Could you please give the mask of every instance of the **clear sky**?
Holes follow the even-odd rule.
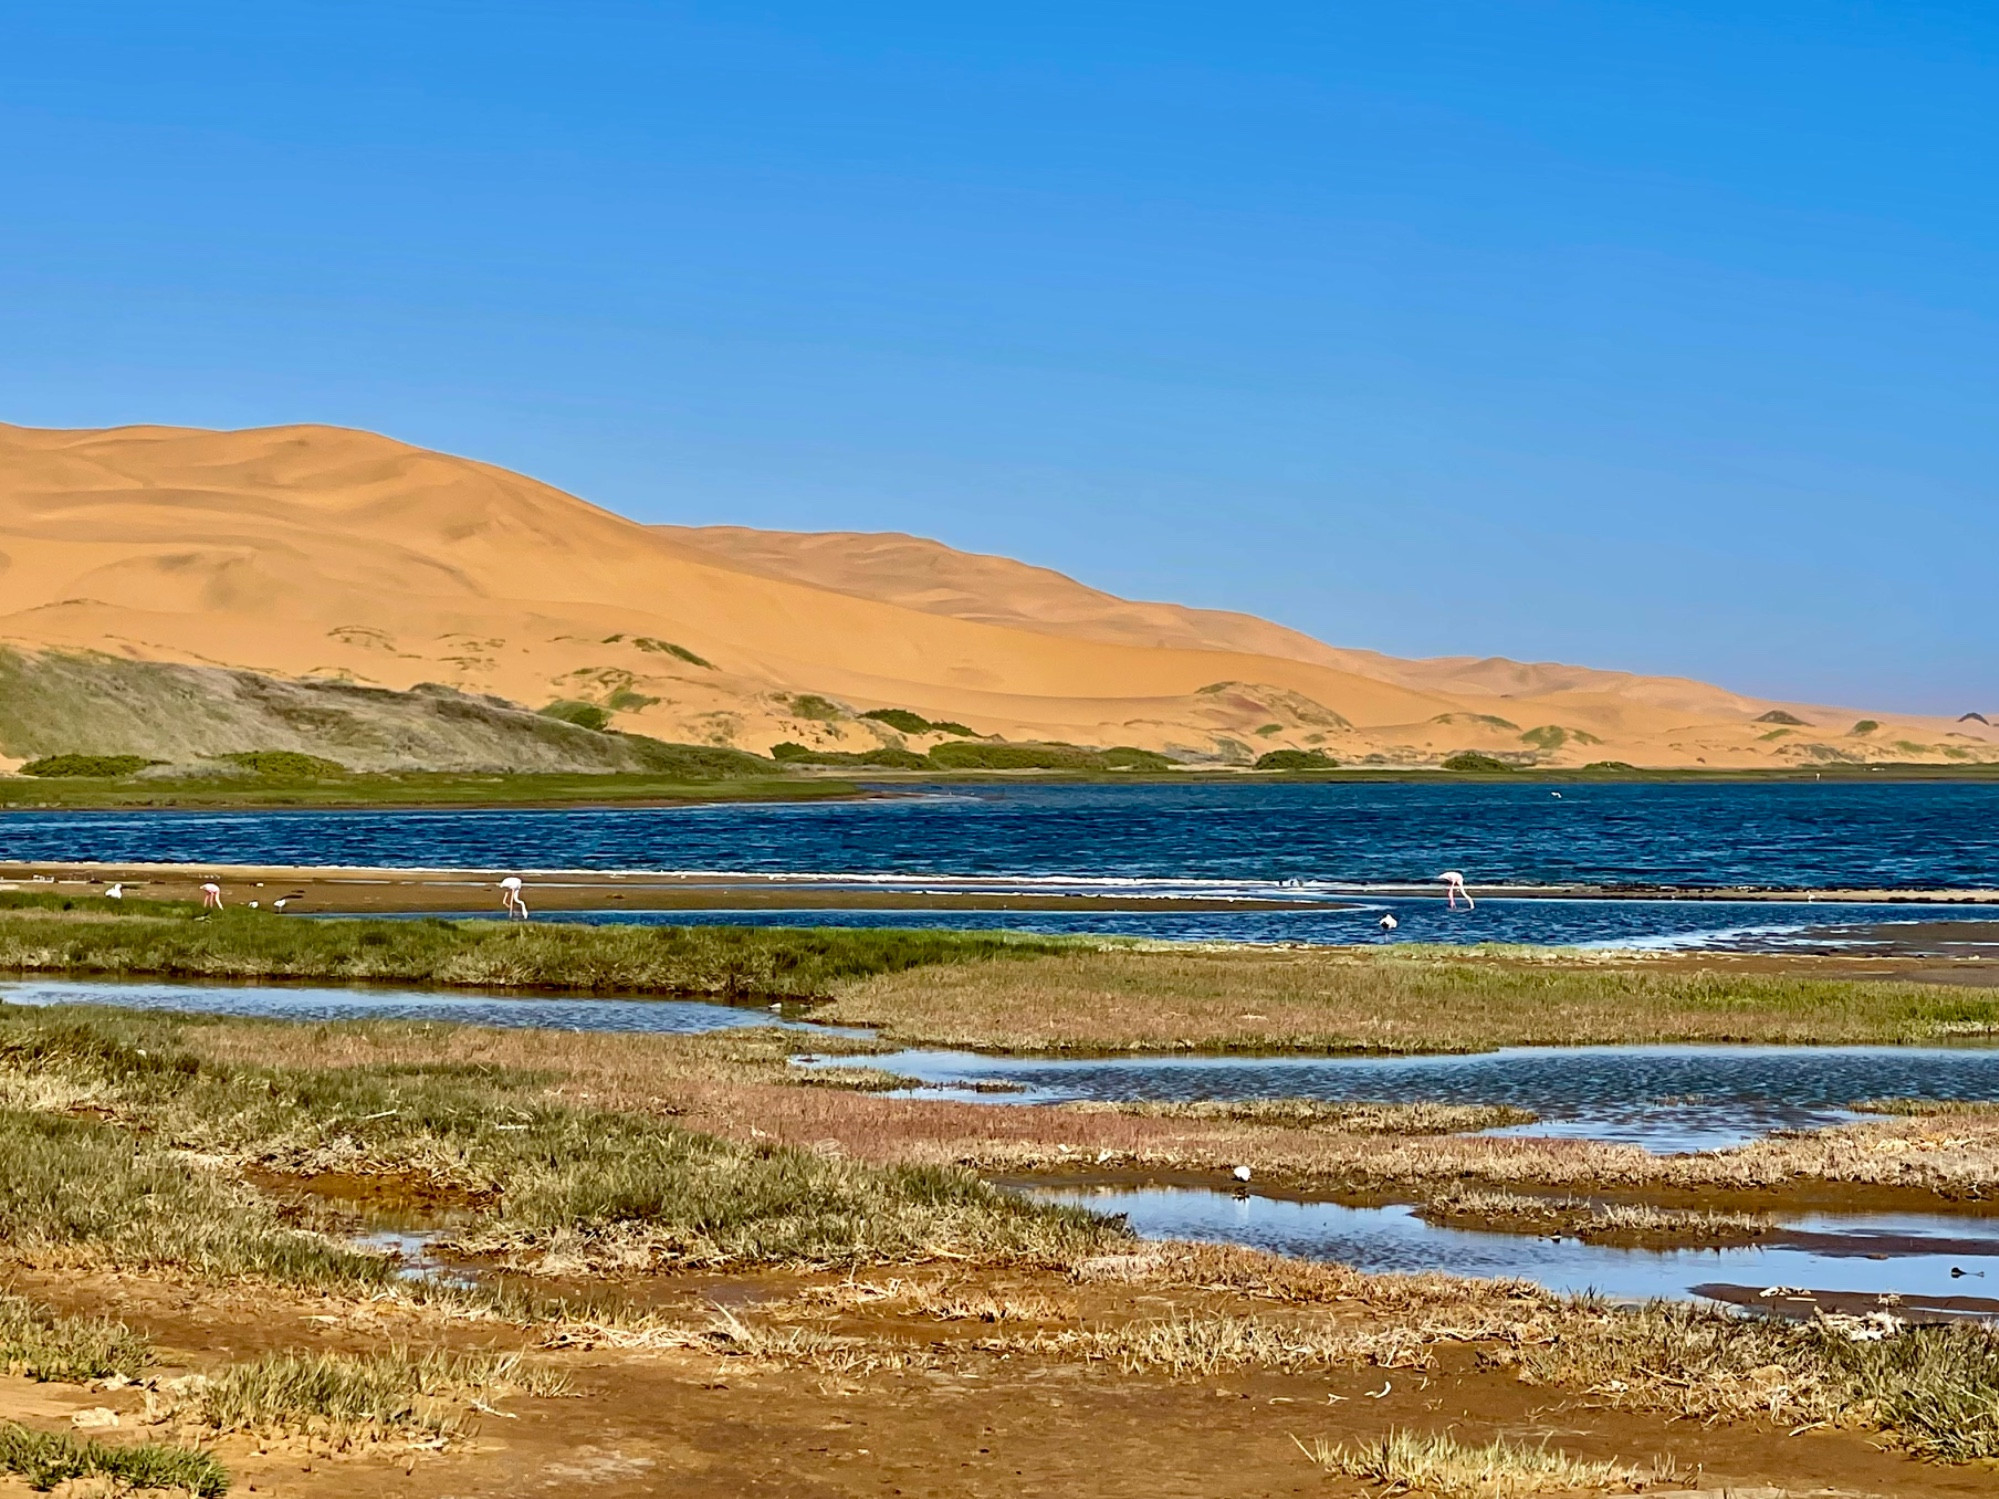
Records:
[[[33,425],[345,423],[502,463],[642,519],[814,529],[903,529],[1055,566],[1115,592],[1259,612],[1336,642],[1406,654],[1487,653],[1697,675],[1758,693],[1946,713],[1999,707],[1999,4],[1916,0],[1635,4],[1547,0],[902,4],[209,0],[0,0],[0,419]]]

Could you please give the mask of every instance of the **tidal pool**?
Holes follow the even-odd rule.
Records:
[[[1656,1251],[1587,1244],[1572,1237],[1553,1238],[1432,1226],[1405,1205],[1365,1208],[1197,1189],[1036,1188],[1032,1197],[1123,1215],[1141,1237],[1237,1244],[1293,1256],[1341,1262],[1369,1272],[1439,1272],[1469,1277],[1526,1279],[1563,1294],[1595,1293],[1616,1301],[1709,1297],[1783,1309],[1790,1296],[1765,1296],[1766,1291],[1808,1287],[1825,1300],[1895,1296],[1912,1305],[1962,1301],[1967,1314],[1988,1315],[1999,1308],[1975,1305],[1999,1296],[1999,1219],[1930,1215],[1805,1215],[1781,1218],[1785,1236],[1758,1246]]]
[[[924,1092],[1013,1103],[1234,1100],[1300,1097],[1331,1101],[1427,1102],[1508,1105],[1536,1113],[1537,1122],[1493,1133],[1586,1138],[1635,1144],[1661,1154],[1727,1148],[1781,1129],[1813,1129],[1856,1119],[1850,1104],[1874,1097],[1999,1100],[1999,1047],[1801,1047],[1690,1045],[1506,1049],[1469,1055],[1374,1057],[1134,1057],[1057,1059],[914,1050],[869,1058],[869,1065],[908,1077]],[[1011,1085],[1006,1094],[976,1092],[996,1084]]]

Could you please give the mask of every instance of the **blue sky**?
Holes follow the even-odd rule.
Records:
[[[903,529],[1051,565],[1116,592],[1260,612],[1335,642],[1407,654],[1490,653],[1696,675],[1759,693],[1950,713],[1999,709],[1999,6],[1963,3],[1338,3],[682,4],[395,1],[0,4],[0,419],[35,425],[345,423],[511,465],[641,519],[820,529]]]

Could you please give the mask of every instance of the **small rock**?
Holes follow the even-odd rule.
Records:
[[[120,1419],[116,1411],[108,1407],[96,1407],[73,1412],[71,1419],[73,1426],[81,1430],[94,1430],[118,1427]]]

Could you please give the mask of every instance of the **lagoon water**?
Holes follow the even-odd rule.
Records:
[[[1449,913],[1436,901],[1383,902],[1377,886],[1429,881],[1443,868],[1463,869],[1475,883],[1729,888],[1950,890],[1999,887],[1999,782],[1547,783],[1521,781],[1086,785],[995,784],[888,794],[845,802],[563,810],[186,812],[28,811],[0,815],[0,847],[10,859],[712,872],[807,877],[819,883],[913,890],[1036,889],[1084,893],[1277,896],[1316,903],[1314,910],[1263,912],[1097,912],[831,911],[680,913],[651,919],[989,927],[1241,940],[1375,941],[1380,910],[1397,910],[1401,940],[1779,946],[1827,926],[1849,929],[1883,918],[1976,915],[1961,908],[1701,902],[1482,900],[1476,914]]]

